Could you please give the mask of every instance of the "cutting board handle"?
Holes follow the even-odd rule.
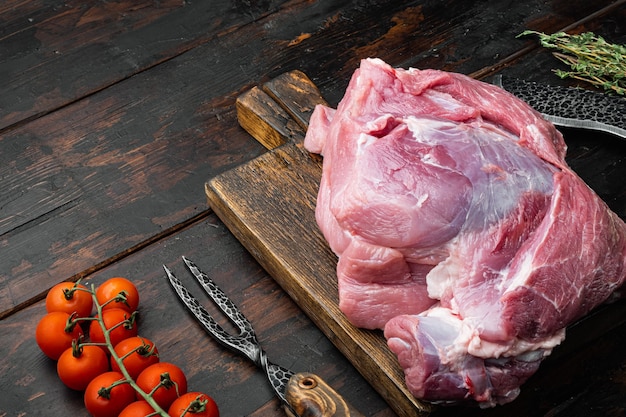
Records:
[[[311,114],[317,104],[327,105],[316,85],[301,71],[295,70],[283,74],[259,86],[254,87],[238,97],[236,103],[237,116],[239,124],[251,135],[264,146],[270,150],[289,142],[297,142],[303,140]]]

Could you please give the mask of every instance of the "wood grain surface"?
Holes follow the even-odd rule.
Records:
[[[98,283],[115,274],[134,278],[141,291],[140,332],[158,342],[165,358],[178,362],[188,372],[192,386],[212,393],[225,416],[267,417],[284,413],[258,370],[210,341],[171,293],[160,268],[164,262],[185,279],[180,255],[191,257],[219,283],[252,320],[272,361],[295,370],[316,372],[368,417],[390,417],[397,415],[336,346],[342,344],[319,319],[320,328],[257,261],[261,254],[247,251],[206,203],[205,182],[260,157],[270,158],[256,173],[269,175],[279,163],[293,185],[312,173],[293,166],[306,156],[317,170],[322,162],[299,149],[267,151],[281,143],[260,144],[238,125],[236,103],[242,94],[295,69],[309,75],[330,105],[335,107],[360,59],[376,55],[395,66],[446,69],[486,79],[497,72],[542,82],[572,85],[551,73],[559,64],[531,38],[515,38],[522,30],[595,32],[614,42],[626,43],[626,0],[569,1],[411,0],[260,0],[233,1],[144,0],[6,1],[0,2],[0,364],[0,416],[87,415],[80,393],[65,389],[58,381],[54,364],[44,358],[34,342],[34,327],[45,310],[42,300],[49,288],[63,280]],[[626,363],[620,343],[626,336],[625,313],[618,303],[578,332],[586,337],[572,337],[544,364],[513,405],[491,409],[435,409],[434,416],[567,416],[620,415],[626,407]],[[623,143],[568,133],[569,162],[615,211],[626,219]],[[313,182],[293,194],[270,186],[267,191],[283,201],[278,210],[300,218],[309,216],[313,207],[293,208],[289,203],[313,198]],[[319,250],[320,236],[296,236],[287,249],[293,253],[299,240]],[[303,134],[294,120],[286,137],[295,142]],[[312,265],[291,265],[303,274]],[[331,261],[332,254],[322,249],[320,255]]]
[[[225,1],[192,2],[184,7],[169,1],[156,6],[121,1],[107,7],[96,1],[68,3],[62,7],[16,1],[3,4],[9,31],[2,39],[2,71],[0,95],[8,119],[1,130],[3,146],[0,175],[3,179],[0,245],[5,249],[0,269],[12,273],[0,275],[0,318],[34,301],[31,288],[47,289],[62,279],[77,279],[150,241],[157,234],[192,218],[204,209],[195,200],[206,179],[260,155],[264,149],[239,131],[233,103],[239,94],[290,69],[300,69],[312,78],[330,104],[336,104],[361,57],[377,56],[396,66],[431,67],[469,73],[508,66],[517,58],[521,68],[537,68],[537,63],[523,61],[528,53],[540,50],[533,40],[514,37],[524,29],[555,31],[577,23],[583,29],[612,30],[624,15],[619,2],[519,2],[368,2],[364,4],[326,0],[318,2],[259,2],[238,6]],[[550,72],[547,66],[545,72],[529,71],[530,79]],[[28,233],[36,226],[37,236]]]

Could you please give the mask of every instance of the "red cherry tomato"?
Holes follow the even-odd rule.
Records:
[[[141,372],[146,368],[151,365],[159,362],[158,350],[152,341],[143,337],[135,336],[123,340],[116,345],[114,349],[118,357],[122,358],[122,362],[132,379],[136,379]],[[111,357],[111,369],[119,372],[120,368],[115,360]]]
[[[120,372],[109,371],[94,378],[88,385],[84,394],[84,400],[85,406],[90,414],[94,417],[117,417],[124,408],[136,400],[135,391],[129,383],[125,382],[113,386],[116,382],[124,380],[123,376]]]
[[[85,345],[78,348],[71,347],[62,353],[57,363],[57,372],[59,377],[64,384],[72,389],[81,391],[86,389],[89,383],[97,376],[105,372],[109,371],[109,363],[107,355],[99,346]]]
[[[150,415],[152,415],[155,411],[149,403],[144,400],[136,401],[126,406],[118,416],[119,417],[144,417]]]
[[[103,309],[116,308],[120,308],[132,313],[138,308],[139,302],[139,294],[135,285],[128,279],[121,277],[115,277],[109,279],[96,288],[96,298],[98,303],[103,306]],[[124,300],[120,300],[110,301],[120,296],[120,294],[123,294]]]
[[[44,354],[53,360],[57,360],[66,349],[71,348],[72,344],[72,340],[77,340],[84,333],[78,323],[73,321],[68,313],[58,311],[49,313],[41,318],[36,328],[36,342]]]
[[[149,393],[153,391],[157,386],[161,384],[162,375],[168,374],[171,382],[160,386],[152,393],[154,399],[163,409],[167,409],[173,403],[175,399],[187,392],[187,380],[185,375],[179,367],[173,364],[166,362],[160,362],[149,366],[143,370],[137,378],[136,383],[144,392]]]
[[[102,321],[104,322],[106,329],[110,329],[109,335],[112,347],[116,345],[123,340],[132,337],[137,336],[138,330],[133,316],[126,310],[116,308],[113,308],[102,311]],[[90,340],[95,343],[105,343],[105,337],[101,326],[98,320],[94,320],[90,323],[89,332]]]
[[[51,288],[46,297],[46,308],[48,312],[61,311],[69,314],[76,313],[78,317],[90,317],[93,306],[93,301],[91,292],[82,284],[76,284],[72,282],[61,282]]]
[[[219,417],[219,410],[214,400],[208,395],[198,392],[189,392],[182,395],[173,402],[168,411],[169,417],[179,417],[183,416],[190,417]]]

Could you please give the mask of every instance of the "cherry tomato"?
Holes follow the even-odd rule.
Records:
[[[94,417],[117,417],[124,408],[136,400],[136,396],[135,391],[129,383],[125,382],[118,384],[111,388],[112,384],[125,379],[120,372],[110,371],[102,374],[94,378],[88,385],[84,394],[84,400],[85,406],[90,414]]]
[[[127,338],[137,336],[138,330],[133,315],[125,310],[116,308],[113,308],[102,311],[102,320],[104,323],[106,328],[111,330],[109,334],[111,343],[112,346],[116,346],[118,343]],[[105,337],[101,326],[98,320],[94,320],[90,322],[89,332],[89,336],[92,342],[97,343],[105,343]],[[127,323],[123,323],[126,321],[130,321]]]
[[[155,411],[149,403],[144,400],[139,400],[141,401],[136,401],[126,406],[118,416],[119,417],[144,417],[153,414]]]
[[[162,375],[167,374],[169,375],[170,382],[160,386],[153,392],[153,398],[163,409],[167,409],[173,402],[177,398],[187,392],[187,380],[185,375],[179,367],[173,364],[166,362],[160,362],[149,366],[143,370],[137,378],[136,383],[144,392],[149,393],[156,387],[161,384]]]
[[[209,396],[199,392],[189,392],[182,395],[173,402],[168,411],[169,417],[181,417],[186,410],[188,412],[183,416],[190,417],[219,417],[219,412],[216,402]]]
[[[97,376],[105,372],[109,371],[109,363],[107,354],[99,346],[85,345],[76,348],[72,347],[64,351],[59,358],[57,365],[57,373],[63,383],[67,386],[72,389],[81,391],[86,389],[87,385]]]
[[[103,309],[116,308],[120,308],[132,313],[138,308],[139,302],[139,295],[136,286],[128,279],[121,277],[115,277],[109,279],[96,288],[96,298],[99,304],[103,305]],[[121,295],[121,292],[125,298],[125,300],[110,301]]]
[[[93,306],[93,301],[91,292],[82,284],[76,284],[72,282],[61,282],[50,289],[46,297],[46,306],[47,312],[61,311],[69,314],[76,313],[78,317],[90,317]]]
[[[152,341],[142,337],[136,336],[120,341],[114,348],[116,353],[122,360],[124,366],[128,372],[132,379],[136,379],[141,372],[146,368],[151,365],[159,362],[158,350]],[[111,369],[119,372],[120,368],[115,360],[111,357]]]
[[[64,312],[56,311],[47,314],[41,318],[36,328],[36,342],[44,354],[53,360],[57,360],[66,349],[71,348],[73,339],[77,340],[84,333],[78,323],[72,320],[70,314]]]

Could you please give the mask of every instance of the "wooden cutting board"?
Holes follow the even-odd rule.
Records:
[[[269,149],[267,153],[248,163],[226,172],[210,180],[206,185],[206,194],[210,206],[231,231],[273,277],[401,417],[428,415],[431,410],[430,406],[415,399],[405,387],[403,373],[394,355],[388,348],[381,331],[365,331],[352,326],[338,308],[336,273],[337,258],[328,246],[317,226],[314,213],[322,168],[322,158],[306,151],[302,144],[309,118],[316,104],[325,103],[317,88],[302,72],[294,71],[283,75],[259,87],[255,87],[237,99],[237,111],[240,124],[254,137]]]
[[[304,150],[302,143],[310,116],[316,104],[326,104],[315,85],[302,72],[294,71],[283,75],[259,87],[255,87],[237,99],[238,123],[270,151],[256,159],[213,178],[206,185],[206,194],[211,207],[230,230],[381,395],[400,417],[426,416],[434,410],[433,406],[415,399],[406,388],[402,370],[380,331],[367,331],[353,327],[338,308],[336,273],[337,258],[328,246],[317,226],[314,215],[323,159]],[[583,349],[591,343],[626,321],[626,299],[599,308],[568,328],[567,340],[550,357],[561,357]],[[599,146],[594,141],[577,143],[576,135],[571,135],[570,162],[577,166],[582,177],[595,183],[598,189],[606,191],[610,176],[602,171],[602,165],[618,166],[624,152],[620,141],[619,148],[609,146],[602,152],[589,152]],[[623,197],[609,193],[605,197],[623,201]],[[557,374],[550,385],[558,385],[560,380]],[[611,149],[620,151],[611,160]],[[619,207],[617,213],[624,218],[624,209]],[[526,401],[534,401],[532,394]]]

